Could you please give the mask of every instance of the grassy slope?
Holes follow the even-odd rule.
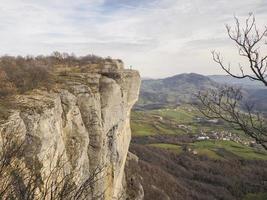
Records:
[[[154,143],[156,144],[152,144],[148,145],[151,146],[164,149],[171,151],[175,153],[181,153],[182,151],[182,147],[178,145],[171,144],[159,143]]]
[[[266,200],[267,198],[267,193],[259,193],[257,194],[247,194],[245,198],[242,200]]]
[[[217,158],[226,158],[227,154],[226,156],[224,152],[221,152],[222,149],[244,159],[248,160],[252,159],[267,160],[267,153],[265,152],[259,152],[250,147],[248,147],[244,145],[236,143],[232,141],[199,141],[201,142],[196,142],[192,144],[192,148],[200,152],[211,151],[207,154],[211,153],[210,157],[216,156],[214,157]]]
[[[241,158],[247,160],[267,160],[267,153],[265,152],[261,152],[257,151],[250,147],[245,146],[231,141],[198,141],[200,142],[190,143],[189,142],[188,147],[193,150],[199,155],[204,155],[210,157],[208,158],[217,159],[227,159],[231,156],[232,157]],[[148,146],[151,146],[164,149],[169,150],[178,154],[182,152],[182,146],[180,145],[169,144],[163,143],[155,143],[151,144],[148,144]]]

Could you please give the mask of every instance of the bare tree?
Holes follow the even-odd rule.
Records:
[[[241,89],[229,86],[225,86],[217,90],[212,90],[204,92],[199,92],[197,96],[201,103],[199,109],[207,118],[213,118],[222,119],[227,122],[233,124],[235,128],[242,130],[244,133],[252,138],[266,150],[267,150],[267,126],[266,119],[259,113],[253,109],[253,104],[244,102],[244,98]],[[226,66],[220,53],[213,51],[212,53],[214,61],[230,76],[239,79],[248,78],[251,80],[258,81],[267,86],[267,77],[266,73],[267,67],[267,55],[262,55],[260,48],[267,44],[266,40],[267,38],[267,26],[261,32],[257,27],[255,18],[253,14],[250,14],[248,18],[246,19],[244,27],[240,24],[239,18],[235,17],[235,27],[233,28],[227,24],[226,27],[229,38],[234,41],[238,49],[238,52],[241,57],[245,57],[248,63],[247,67],[239,64],[240,74],[236,74],[232,72],[230,63]]]
[[[249,136],[254,139],[257,143],[262,145],[266,151],[267,149],[267,132],[266,119],[259,114],[253,111],[253,104],[245,103],[241,103],[243,99],[242,91],[237,88],[226,86],[219,89],[210,90],[205,92],[200,92],[197,96],[201,103],[201,105],[199,108],[200,112],[205,116],[212,119],[222,119],[227,122],[232,124],[235,128],[243,131]]]
[[[235,26],[233,29],[230,25],[226,25],[227,32],[229,37],[236,45],[238,49],[239,56],[245,57],[248,62],[248,66],[245,67],[239,64],[240,74],[236,74],[232,73],[230,64],[226,65],[225,64],[222,57],[219,52],[212,51],[214,61],[219,64],[224,71],[231,76],[238,79],[249,78],[252,80],[260,81],[267,87],[266,73],[267,67],[267,55],[261,53],[261,48],[263,45],[267,45],[267,25],[261,32],[257,27],[255,17],[253,14],[250,14],[248,18],[246,19],[245,26],[241,27],[239,19],[235,16]],[[246,74],[245,69],[247,72]]]

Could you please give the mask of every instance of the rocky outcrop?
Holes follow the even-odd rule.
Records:
[[[115,66],[106,65],[101,69],[95,70],[94,72],[78,73],[69,73],[58,77],[57,84],[53,90],[49,92],[41,90],[35,90],[23,95],[19,95],[15,97],[16,108],[11,113],[7,120],[1,121],[1,136],[12,135],[27,143],[27,147],[24,161],[31,165],[38,163],[40,173],[43,179],[47,177],[52,166],[55,166],[59,159],[66,161],[64,165],[64,170],[76,173],[72,180],[75,184],[79,185],[98,169],[99,171],[96,175],[96,180],[91,187],[91,191],[87,198],[91,199],[101,193],[104,193],[104,199],[118,199],[122,196],[123,188],[124,168],[131,136],[130,125],[130,111],[133,105],[137,100],[139,91],[140,79],[138,72],[131,70],[123,69],[121,65]]]

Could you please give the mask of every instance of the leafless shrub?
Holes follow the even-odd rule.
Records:
[[[39,55],[35,57],[33,56],[28,56],[24,57],[20,56],[15,57],[9,56],[4,56],[0,57],[0,97],[11,95],[16,92],[23,93],[30,90],[41,87],[45,88],[50,89],[53,84],[54,76],[54,71],[58,68],[65,68],[65,73],[73,68],[81,67],[80,68],[81,73],[84,67],[87,68],[94,65],[99,66],[103,66],[105,61],[111,61],[111,58],[102,58],[98,56],[91,54],[84,56],[78,57],[74,54],[55,52],[48,56]]]

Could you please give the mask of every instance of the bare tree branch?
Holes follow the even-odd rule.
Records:
[[[257,143],[262,145],[265,150],[267,150],[267,132],[266,119],[264,118],[258,113],[253,112],[253,105],[246,103],[242,109],[241,104],[243,97],[241,90],[233,87],[225,86],[221,88],[198,93],[197,97],[201,103],[201,105],[198,110],[205,116],[212,119],[222,119],[227,122],[232,124],[234,127],[239,129],[245,132],[249,136],[254,139]]]
[[[267,87],[267,77],[266,73],[267,63],[267,55],[261,55],[260,49],[260,45],[265,45],[264,41],[267,37],[267,27],[264,27],[263,31],[261,31],[257,28],[256,23],[255,16],[251,13],[247,19],[246,19],[244,28],[241,25],[239,19],[235,16],[235,29],[228,25],[226,25],[226,29],[229,37],[232,41],[234,41],[238,49],[239,56],[246,57],[248,64],[244,70],[244,67],[239,67],[241,74],[236,74],[232,72],[230,64],[226,65],[223,61],[222,57],[219,52],[212,51],[213,60],[220,65],[220,66],[226,73],[235,78],[241,79],[245,78],[249,78],[252,80],[260,81]],[[246,74],[245,71],[249,71]]]
[[[259,113],[253,112],[253,105],[249,104],[244,105],[244,101],[241,89],[225,86],[217,90],[212,90],[205,92],[199,92],[197,97],[201,103],[199,110],[205,117],[212,118],[221,119],[234,125],[234,127],[239,129],[252,138],[266,150],[267,150],[267,126],[266,119]],[[267,44],[265,40],[267,37],[267,27],[264,27],[263,31],[259,31],[256,25],[256,21],[254,15],[250,14],[248,18],[246,19],[244,27],[241,26],[239,19],[235,16],[235,27],[233,28],[226,24],[226,29],[229,37],[237,46],[239,55],[246,58],[248,62],[247,66],[239,64],[240,75],[232,72],[230,63],[226,66],[220,53],[214,51],[212,52],[213,60],[229,75],[238,79],[248,78],[262,83],[267,86],[266,74],[267,66],[267,55],[261,55],[260,49],[262,46]]]

